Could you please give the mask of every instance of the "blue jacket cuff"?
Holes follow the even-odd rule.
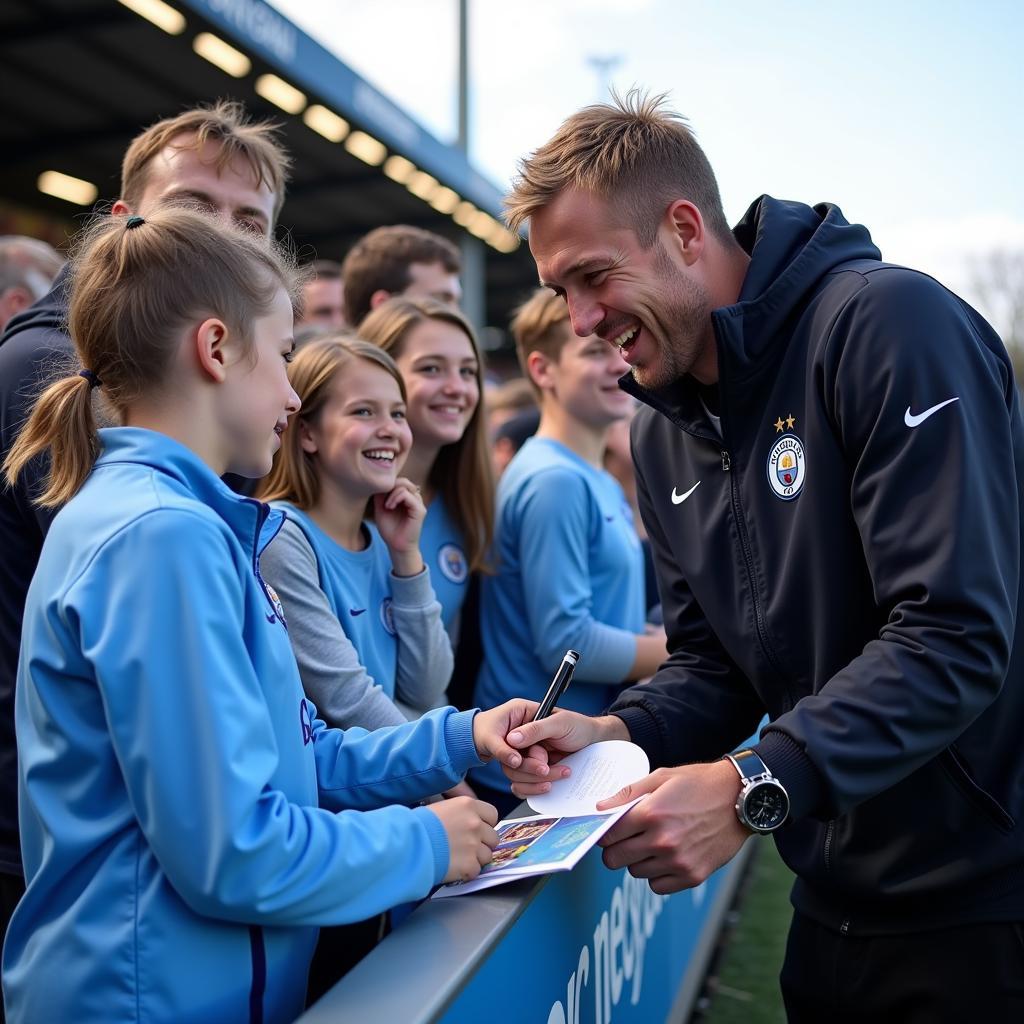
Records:
[[[790,799],[790,818],[795,821],[812,815],[825,804],[826,788],[817,768],[797,742],[781,730],[768,728],[764,731],[759,742],[750,748],[758,755],[772,774],[782,783]]]
[[[485,762],[479,757],[473,738],[473,721],[478,711],[476,709],[463,712],[454,712],[446,718],[444,728],[444,736],[449,759],[454,768],[460,775],[464,775],[470,768],[480,766]]]
[[[441,884],[448,869],[450,853],[447,835],[439,817],[425,806],[414,808],[413,813],[425,828],[429,838],[434,859],[434,885]]]

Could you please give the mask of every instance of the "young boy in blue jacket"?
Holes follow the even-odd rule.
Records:
[[[282,525],[283,515],[230,491],[218,478],[228,471],[256,477],[266,472],[288,417],[299,408],[285,371],[291,355],[293,272],[277,252],[198,213],[167,209],[148,217],[111,217],[91,228],[74,263],[70,327],[83,368],[46,389],[3,467],[10,482],[34,456],[48,449],[52,466],[42,505],[63,506],[48,536],[26,606],[16,702],[21,826],[27,889],[13,916],[2,959],[7,1020],[285,1022],[302,1012],[307,968],[319,925],[362,919],[395,903],[421,898],[442,880],[475,876],[496,842],[494,808],[466,797],[426,807],[410,805],[457,782],[468,768],[493,755],[518,757],[501,740],[511,723],[533,713],[529,702],[479,715],[440,709],[416,723],[373,732],[328,730],[302,691],[281,603],[260,575],[259,555]],[[96,388],[122,426],[96,432],[91,403]]]
[[[609,425],[631,414],[632,400],[617,387],[626,366],[617,352],[597,337],[580,338],[573,335],[565,303],[547,289],[540,289],[518,310],[512,325],[520,362],[538,394],[542,414],[538,430],[513,458],[498,484],[495,575],[483,579],[481,625],[485,655],[473,701],[500,702],[517,692],[540,700],[566,649],[580,650],[583,656],[561,706],[589,714],[600,713],[614,701],[625,682],[652,675],[666,654],[664,630],[645,628],[644,560],[630,505],[620,485],[602,466]],[[518,804],[499,766],[484,766],[470,773],[478,793],[504,811]]]

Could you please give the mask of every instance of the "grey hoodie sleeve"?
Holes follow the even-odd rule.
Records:
[[[396,704],[412,719],[431,709],[444,705],[446,690],[455,664],[451,642],[443,626],[441,606],[432,588],[428,568],[413,577],[398,577],[391,573],[392,610],[398,641]]]
[[[262,554],[260,561],[262,575],[277,591],[285,610],[290,639],[297,661],[304,690],[316,706],[320,717],[330,725],[341,728],[356,726],[372,729],[405,723],[406,717],[368,674],[318,583],[319,573],[315,554],[297,524],[287,521],[277,536]],[[395,595],[395,617],[398,622],[398,599]]]

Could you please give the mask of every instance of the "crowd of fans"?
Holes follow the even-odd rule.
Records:
[[[627,365],[608,344],[574,335],[562,300],[543,289],[526,298],[511,327],[523,376],[501,382],[489,376],[474,327],[460,311],[459,250],[448,240],[414,226],[382,225],[355,244],[342,263],[319,259],[300,269],[272,242],[290,165],[271,127],[252,122],[236,104],[221,103],[157,123],[135,138],[124,159],[120,199],[78,241],[70,263],[33,238],[0,238],[0,424],[7,485],[0,500],[0,865],[6,1009],[13,1020],[52,1019],[96,1019],[126,999],[150,999],[161,1014],[184,1020],[198,1006],[262,998],[273,1021],[301,1008],[318,926],[323,926],[307,998],[316,998],[383,935],[396,915],[442,880],[472,875],[489,857],[495,814],[517,804],[498,765],[509,752],[496,738],[529,699],[539,700],[566,647],[584,653],[567,707],[605,708],[623,685],[652,674],[666,650],[636,514],[627,437],[634,402],[616,386]],[[210,956],[184,994],[167,981],[177,958]],[[299,712],[286,702],[293,675],[303,694]],[[144,994],[127,978],[133,971],[150,977]],[[254,420],[271,417],[261,450]],[[275,621],[288,631],[262,636]]]

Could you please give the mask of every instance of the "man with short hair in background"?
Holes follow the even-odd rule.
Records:
[[[429,297],[456,306],[461,302],[462,291],[458,276],[461,270],[461,260],[458,248],[449,240],[426,230],[406,225],[393,225],[372,230],[353,246],[343,264],[345,318],[350,326],[357,327],[369,312],[393,296],[402,295],[415,298]]]
[[[55,249],[45,242],[29,236],[0,236],[0,335],[11,318],[33,304],[47,293],[65,261]]]
[[[333,260],[319,259],[310,263],[311,275],[303,285],[301,314],[295,321],[296,332],[309,328],[319,328],[325,333],[335,332],[347,326],[344,305],[344,286],[341,264]]]
[[[660,628],[646,628],[644,558],[630,508],[620,484],[602,467],[610,427],[631,414],[633,402],[617,385],[626,365],[618,353],[598,336],[576,337],[564,302],[546,289],[538,289],[517,311],[510,326],[522,368],[535,391],[541,416],[537,430],[512,459],[498,485],[494,551],[495,572],[481,579],[481,634],[485,653],[472,703],[480,707],[498,706],[509,692],[540,701],[563,652],[571,647],[583,653],[571,687],[559,704],[563,707],[594,715],[612,703],[625,684],[651,675],[666,657],[666,635]],[[499,767],[484,766],[470,771],[473,787],[504,814],[519,804]]]
[[[290,159],[277,140],[272,125],[250,121],[241,105],[222,101],[212,106],[193,109],[150,126],[131,142],[123,159],[121,197],[112,205],[112,215],[147,214],[166,204],[181,204],[199,208],[227,223],[270,239],[284,199]],[[4,554],[0,562],[0,939],[5,933],[9,917],[24,888],[17,821],[17,760],[14,729],[13,700],[25,598],[53,512],[31,504],[46,472],[46,460],[36,460],[13,488],[0,490],[0,533]],[[67,329],[66,271],[61,273],[47,295],[12,319],[0,340],[0,459],[4,458],[55,364],[75,354]]]

